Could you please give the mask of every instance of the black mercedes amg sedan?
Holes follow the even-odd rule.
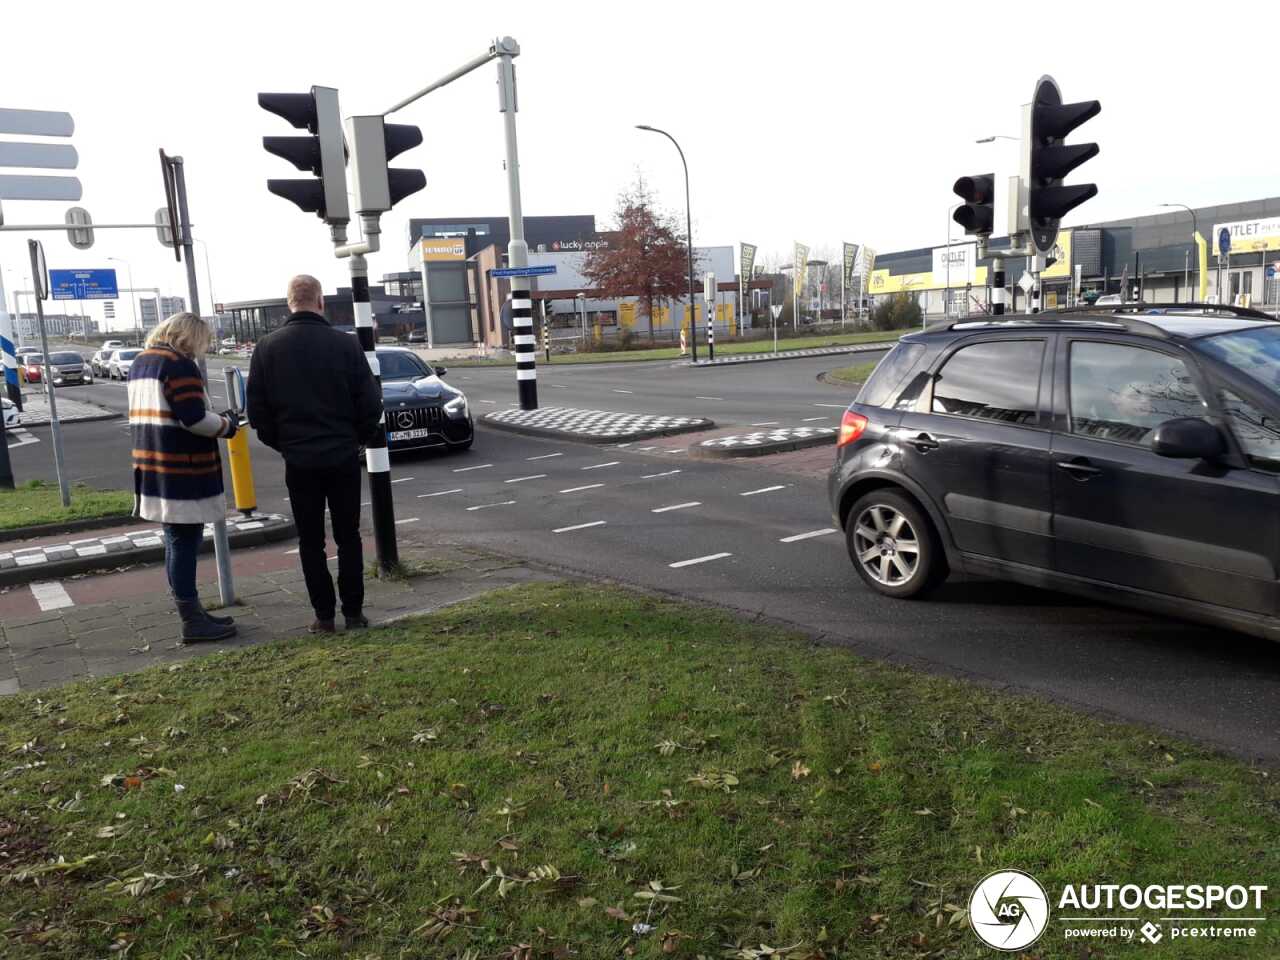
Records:
[[[410,350],[401,348],[381,348],[376,351],[381,376],[388,449],[393,453],[433,448],[463,450],[470,448],[474,438],[474,425],[466,396],[440,379],[446,371],[442,366],[432,367]]]

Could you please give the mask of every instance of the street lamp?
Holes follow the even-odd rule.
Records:
[[[1201,272],[1199,255],[1200,237],[1198,229],[1198,219],[1196,213],[1190,206],[1179,203],[1162,203],[1158,205],[1164,208],[1180,208],[1185,210],[1190,214],[1193,224],[1193,245],[1196,249],[1197,257],[1197,266],[1198,286],[1203,288],[1204,278]],[[1189,279],[1184,268],[1184,284],[1189,287]],[[1188,288],[1188,295],[1190,300],[1190,292]]]
[[[123,258],[109,256],[105,259],[125,264],[129,283],[131,307],[131,313],[133,318],[135,333],[138,337],[140,342],[141,337],[138,325],[136,291],[132,278],[131,267],[131,263]],[[159,305],[157,302],[157,315],[159,311]]]
[[[697,324],[694,315],[695,291],[689,181],[687,165],[684,154],[678,143],[672,135],[663,130],[647,125],[636,125],[636,129],[657,133],[667,137],[675,146],[680,156],[684,172],[686,191],[686,208],[688,273],[690,316],[690,333],[691,361],[697,362]]]

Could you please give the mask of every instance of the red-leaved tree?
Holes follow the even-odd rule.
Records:
[[[674,216],[658,209],[641,182],[619,195],[615,212],[616,237],[611,238],[610,248],[590,251],[584,258],[582,273],[604,299],[637,296],[645,315],[651,317],[655,300],[687,296],[689,278],[686,238]]]

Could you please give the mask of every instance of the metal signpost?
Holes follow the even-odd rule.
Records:
[[[1218,247],[1219,255],[1218,262],[1217,285],[1218,304],[1225,304],[1223,279],[1224,271],[1224,265],[1229,271],[1229,257],[1231,246],[1230,230],[1224,226],[1218,233]]]
[[[778,351],[777,330],[777,322],[783,310],[783,305],[771,305],[770,308],[772,318],[774,349],[775,355]]]
[[[70,506],[69,487],[65,473],[61,431],[56,406],[56,401],[43,312],[43,302],[48,296],[48,277],[43,249],[39,240],[28,240],[33,284],[36,290],[35,306],[44,362],[44,378],[50,413],[51,438],[54,452],[55,465],[62,506]]]
[[[707,334],[708,360],[714,360],[714,318],[716,283],[714,273],[708,272],[704,276],[704,303],[707,321]]]

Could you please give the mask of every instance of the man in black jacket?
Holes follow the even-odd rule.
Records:
[[[314,277],[299,274],[288,283],[287,301],[291,314],[284,326],[261,339],[253,354],[247,388],[247,416],[262,442],[281,453],[286,463],[286,482],[299,537],[299,557],[316,620],[309,630],[314,633],[333,633],[337,598],[326,561],[324,515],[327,502],[338,553],[338,593],[348,630],[369,625],[363,614],[363,559],[360,533],[361,473],[358,450],[381,430],[382,401],[379,388],[356,338],[332,328],[325,318],[321,284]]]

